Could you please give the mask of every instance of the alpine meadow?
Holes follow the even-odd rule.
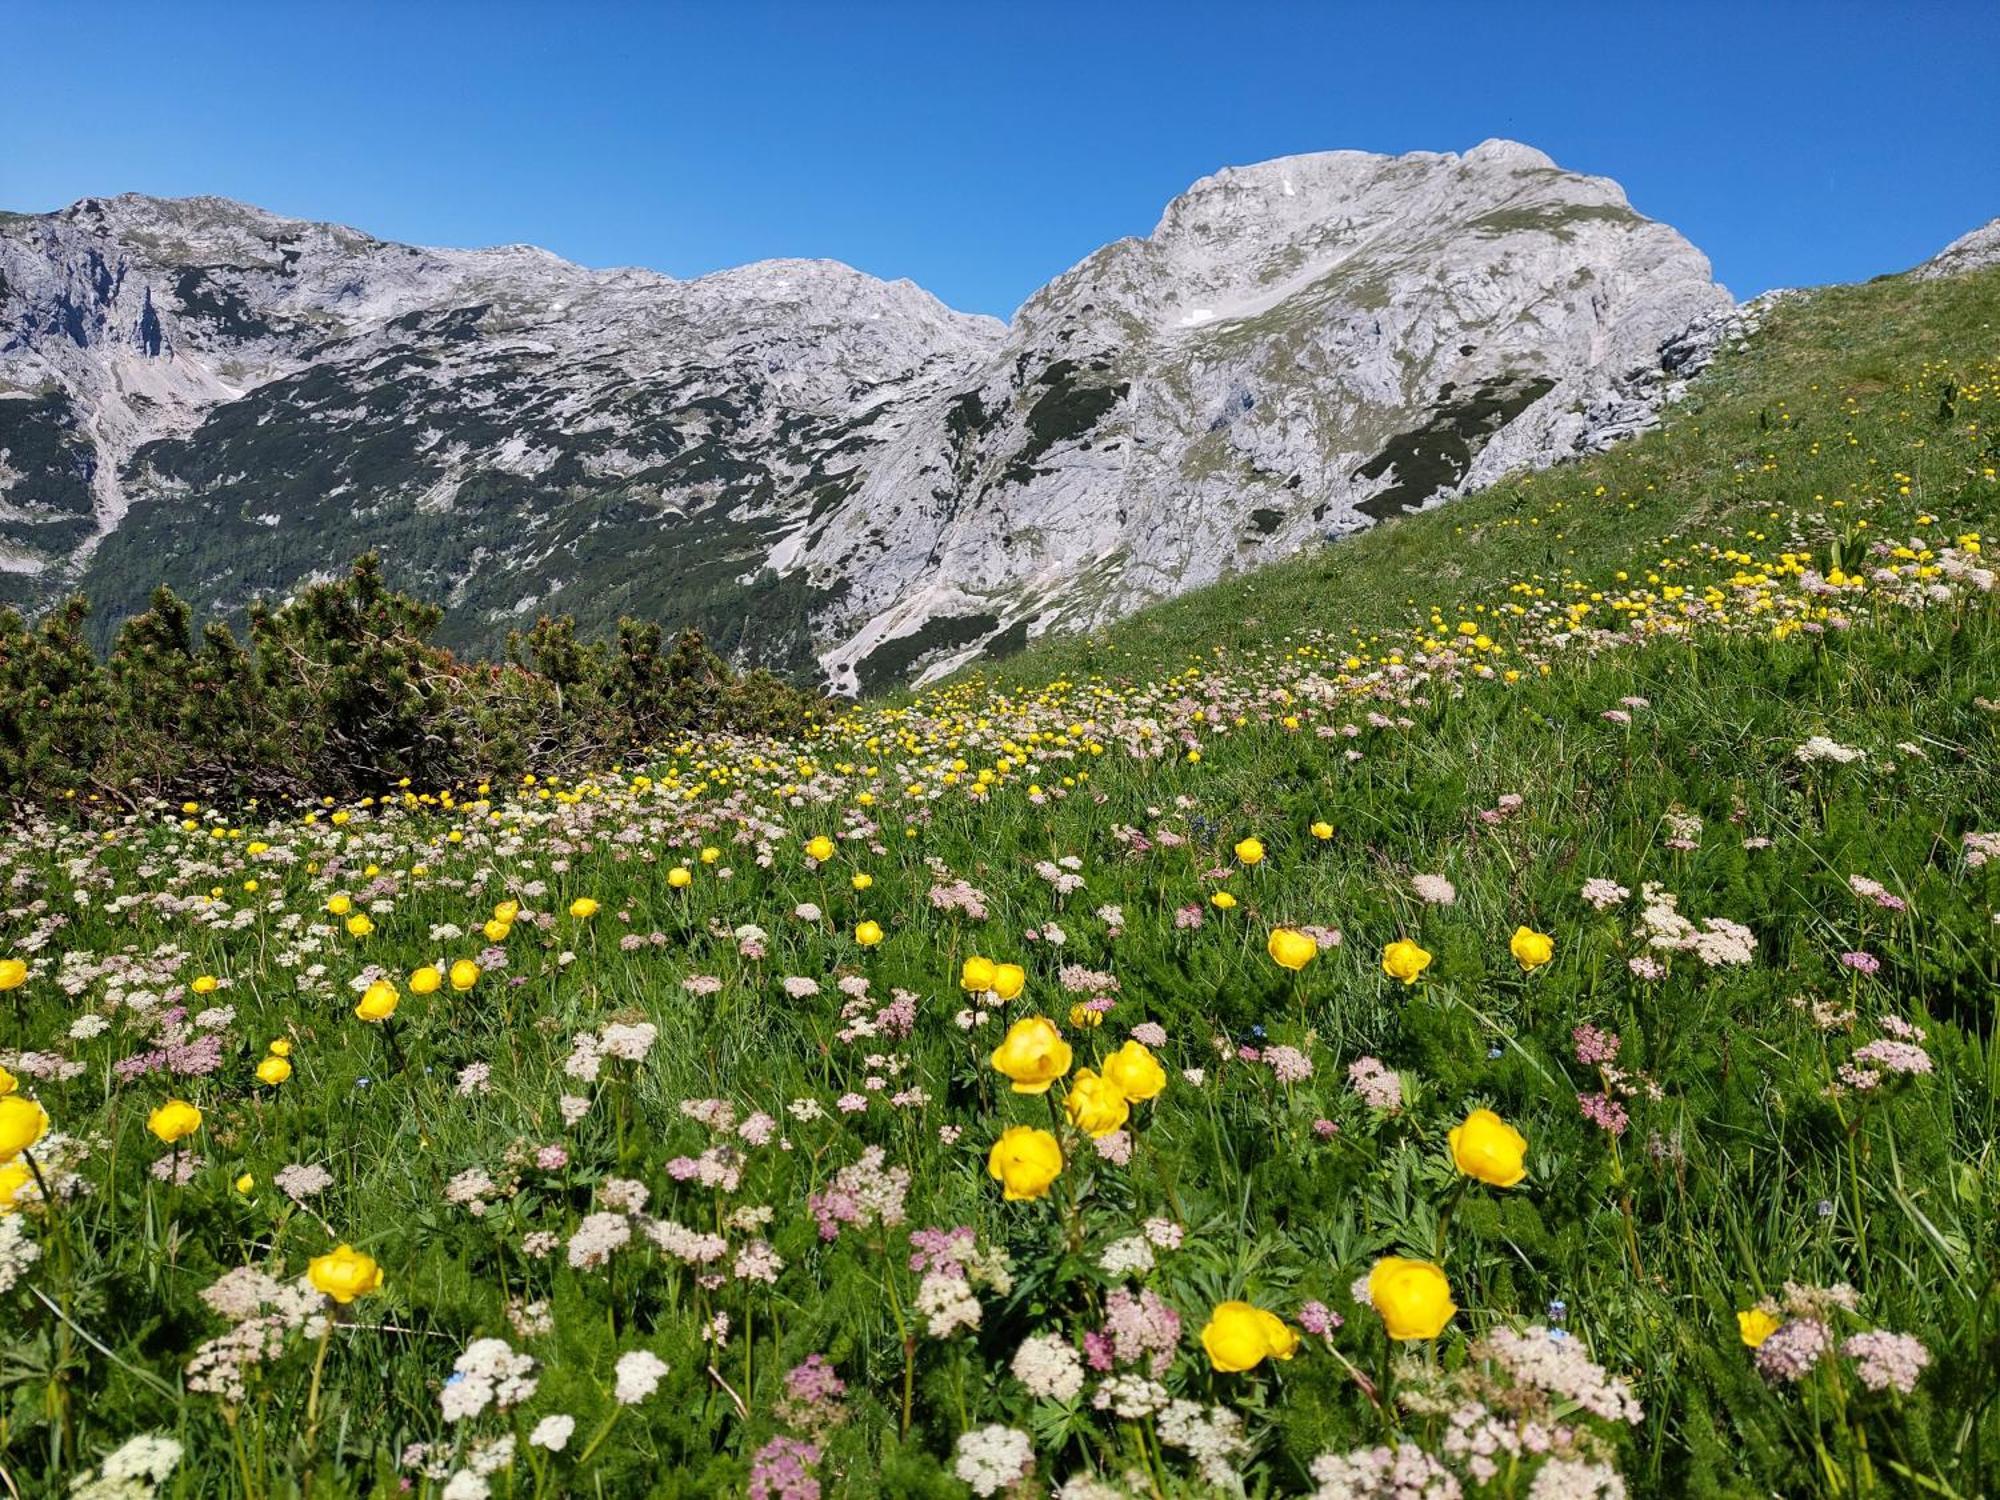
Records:
[[[87,339],[50,338],[32,398],[8,399],[13,469],[83,476],[0,631],[0,1487],[71,1500],[600,1497],[1513,1500],[2000,1495],[2000,253],[1997,228],[1908,273],[1726,304],[1697,253],[1606,186],[1491,142],[1460,158],[1302,158],[1223,176],[1052,286],[1005,335],[896,284],[913,326],[820,341],[875,368],[843,415],[789,364],[686,450],[659,412],[605,500],[587,487],[630,369],[573,367],[535,442],[562,455],[462,520],[487,567],[470,602],[411,548],[465,451],[509,448],[486,397],[536,373],[504,295],[444,332],[366,281],[380,325],[257,313],[270,387],[159,373],[119,429]],[[1168,308],[1193,344],[1057,337],[1123,277],[1239,235],[1250,191],[1289,201],[1324,177],[1384,195],[1471,193],[1453,248],[1529,236],[1554,285],[1667,266],[1667,289],[1599,298],[1644,366],[1635,379],[1554,314],[1449,338],[1495,363],[1422,402],[1380,396],[1330,490],[1267,430],[1204,423],[1211,374],[1239,424],[1278,423],[1272,380],[1308,381],[1321,321],[1392,370],[1421,345],[1388,253],[1319,299]],[[514,619],[533,570],[606,563],[628,532],[543,555],[538,506],[570,523],[600,507],[727,555],[686,610],[583,571]],[[115,230],[160,259],[170,223],[424,274],[414,252],[215,208],[124,201],[0,227],[28,248]],[[1227,488],[1242,508],[1339,503],[1332,519],[1284,509],[1267,559],[1234,514],[1164,587],[1166,512]],[[600,273],[615,317],[744,319],[730,286]],[[389,411],[411,432],[470,414],[421,456],[421,481],[352,498]],[[1091,488],[1124,442],[1161,466],[1119,535],[1042,563],[1122,504]],[[337,559],[254,519],[262,475],[293,500],[324,482]],[[840,587],[773,581],[797,531],[849,572]],[[17,498],[0,517],[22,558],[47,517]],[[1561,202],[1496,215],[1484,183]],[[110,580],[115,618],[57,586]],[[1162,366],[1192,348],[1186,390],[1159,397]],[[587,273],[485,251],[566,286]],[[712,402],[691,355],[674,401]]]

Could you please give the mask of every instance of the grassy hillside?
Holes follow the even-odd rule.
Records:
[[[1662,428],[1598,457],[1514,480],[1257,572],[1156,606],[1097,634],[1044,641],[981,676],[1004,688],[1096,672],[1136,675],[1207,663],[1217,655],[1278,647],[1309,632],[1339,642],[1365,661],[1377,660],[1385,643],[1437,616],[1449,624],[1521,605],[1525,583],[1565,602],[1579,589],[1606,592],[1592,623],[1604,621],[1612,598],[1656,596],[1662,586],[1734,576],[1731,549],[1767,559],[1788,540],[1779,525],[1801,514],[1817,536],[1853,541],[1924,510],[1974,521],[1995,511],[2000,439],[1990,363],[2000,355],[2000,275],[1991,272],[1934,283],[1892,278],[1785,297],[1768,310],[1756,337],[1705,372]]]
[[[243,1495],[1047,1496],[1974,1496],[2000,1492],[2000,1046],[2000,619],[1993,596],[1998,275],[1919,287],[1892,281],[1783,304],[1751,345],[1701,381],[1673,427],[1611,455],[1504,487],[913,698],[865,706],[802,741],[698,737],[581,781],[395,788],[347,802],[227,810],[201,802],[15,823],[1,844],[0,1279],[0,1471],[24,1493]]]

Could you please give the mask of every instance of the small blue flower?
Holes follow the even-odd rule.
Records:
[[[1561,1323],[1565,1321],[1567,1316],[1567,1303],[1562,1299],[1553,1299],[1548,1305],[1547,1314],[1550,1320],[1555,1323]]]
[[[1495,1045],[1488,1050],[1487,1056],[1489,1060],[1497,1060],[1502,1056],[1503,1050],[1501,1046]]]
[[[1827,1218],[1832,1216],[1835,1210],[1831,1200],[1822,1198],[1816,1205],[1818,1215],[1822,1218]]]

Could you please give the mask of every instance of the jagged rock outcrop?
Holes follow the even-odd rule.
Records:
[[[160,578],[224,612],[338,568],[363,548],[381,549],[396,583],[450,603],[446,639],[489,650],[540,610],[568,611],[600,629],[622,612],[699,624],[726,650],[810,672],[814,599],[764,566],[770,550],[857,481],[857,457],[894,439],[932,396],[959,386],[1003,336],[998,321],[955,313],[909,282],[886,283],[830,261],[769,261],[686,282],[639,270],[590,271],[528,246],[472,251],[416,249],[211,198],[170,201],[126,196],[0,224],[0,578],[23,603],[80,579],[107,616],[132,611]]]
[[[865,688],[934,672],[1057,626],[1084,625],[1482,483],[1513,467],[1548,464],[1644,429],[1736,324],[1704,257],[1671,229],[1637,215],[1614,182],[1567,173],[1527,146],[1491,141],[1462,155],[1331,152],[1221,171],[1172,201],[1152,235],[1107,246],[1033,296],[1009,325],[952,312],[909,283],[885,283],[830,262],[769,262],[686,282],[639,270],[590,271],[529,248],[428,251],[215,200],[91,199],[51,215],[0,217],[0,596],[33,606],[80,581],[116,616],[163,578],[220,612],[334,569],[363,546],[382,549],[396,582],[448,601],[447,640],[486,650],[545,608],[602,629],[621,611],[702,626],[725,650]]]
[[[1937,254],[1914,269],[1911,274],[1920,279],[1931,279],[1960,274],[2000,264],[2000,218],[1996,218],[1953,241]]]

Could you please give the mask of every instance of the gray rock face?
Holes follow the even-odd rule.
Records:
[[[771,261],[684,282],[641,270],[590,271],[528,246],[475,251],[417,249],[212,198],[171,201],[127,196],[0,225],[0,598],[33,605],[80,582],[106,619],[132,612],[162,578],[212,610],[230,611],[340,569],[361,549],[380,548],[395,582],[451,604],[444,635],[456,645],[493,649],[540,610],[567,611],[603,630],[622,612],[702,625],[726,651],[811,672],[813,600],[763,567],[770,550],[855,483],[857,462],[977,369],[1005,331],[996,320],[957,314],[909,282],[885,283],[830,261]]]
[[[450,602],[446,639],[487,650],[545,609],[603,629],[621,612],[699,625],[724,649],[863,688],[934,673],[1058,626],[1086,625],[1528,466],[1551,463],[1643,429],[1737,324],[1703,257],[1672,230],[1636,215],[1615,183],[1566,173],[1529,147],[1491,141],[1463,155],[1326,153],[1217,172],[1171,203],[1152,235],[1107,246],[1030,298],[1009,326],[952,312],[909,283],[884,283],[830,262],[768,262],[687,282],[640,271],[588,271],[531,248],[423,250],[215,200],[91,199],[53,215],[0,217],[0,597],[33,606],[81,580],[109,616],[129,612],[162,577],[216,611],[287,591],[373,545],[397,582]]]
[[[1914,269],[1911,274],[1920,279],[1933,279],[1960,274],[2000,264],[2000,217],[1958,238],[1933,257]]]
[[[935,674],[991,638],[1102,622],[1134,607],[1477,485],[1515,466],[1549,464],[1650,424],[1673,385],[1707,356],[1688,328],[1730,308],[1704,257],[1671,229],[1639,217],[1613,182],[1564,173],[1530,147],[1491,141],[1464,155],[1325,153],[1228,170],[1201,181],[1169,206],[1152,236],[1109,245],[1030,299],[976,385],[945,396],[796,553],[811,578],[851,580],[830,616],[828,664],[843,687],[866,687],[915,663]]]

